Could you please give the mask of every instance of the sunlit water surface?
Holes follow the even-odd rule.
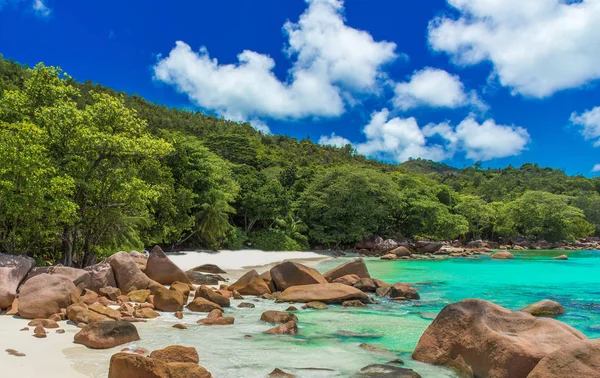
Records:
[[[412,361],[410,355],[421,335],[438,312],[447,304],[466,298],[480,298],[490,300],[513,310],[542,299],[556,300],[566,307],[568,313],[558,319],[573,326],[592,338],[600,337],[600,253],[596,251],[570,252],[568,261],[557,261],[550,258],[564,252],[546,251],[523,251],[510,261],[496,261],[483,256],[477,259],[453,259],[437,261],[399,261],[393,262],[369,259],[367,263],[372,276],[391,283],[400,281],[413,284],[421,294],[421,300],[401,303],[384,300],[365,309],[347,308],[332,306],[325,310],[302,310],[297,313],[300,331],[298,336],[278,336],[261,334],[271,326],[259,320],[261,312],[271,309],[285,310],[289,304],[276,304],[266,300],[245,299],[257,305],[255,309],[240,309],[236,307],[241,301],[232,301],[232,307],[226,310],[226,315],[235,316],[235,326],[208,327],[197,325],[195,321],[206,316],[186,311],[182,322],[169,313],[147,323],[137,323],[141,338],[134,346],[152,350],[175,344],[197,347],[202,365],[212,372],[215,378],[241,378],[264,377],[276,367],[303,377],[349,377],[366,365],[385,362],[399,357],[405,360],[407,367],[412,368],[424,377],[455,377],[449,371]],[[109,357],[120,349],[80,353],[74,349],[65,351],[78,370],[93,377],[106,377]],[[323,272],[341,263],[344,258],[322,262],[317,268]],[[335,335],[339,331],[349,331],[370,334],[365,337],[347,337]],[[390,352],[371,352],[359,347],[359,343],[368,343]],[[190,330],[173,329],[172,325],[178,322],[186,324]]]

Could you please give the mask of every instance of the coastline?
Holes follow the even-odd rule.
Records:
[[[14,316],[0,315],[0,363],[3,371],[23,377],[40,377],[42,368],[44,378],[70,378],[97,377],[93,372],[88,372],[89,363],[82,364],[78,361],[88,361],[95,356],[109,356],[123,349],[126,345],[106,350],[93,350],[73,342],[73,337],[80,329],[72,323],[63,321],[59,323],[60,329],[64,329],[66,333],[58,334],[55,329],[47,329],[48,334],[46,338],[38,339],[33,336],[33,327],[28,331],[20,331],[23,327],[28,327],[29,320]],[[300,261],[305,264],[313,266],[332,257],[311,252],[269,252],[257,250],[227,251],[211,252],[186,251],[181,253],[169,254],[169,258],[179,267],[185,271],[203,264],[216,264],[228,272],[222,276],[231,280],[235,280],[249,269],[258,268],[265,270],[276,264],[285,260]],[[13,349],[26,355],[23,357],[9,355],[5,349]],[[104,364],[108,367],[108,360],[100,359],[93,365]],[[147,323],[139,323],[140,327],[152,327],[152,320]]]

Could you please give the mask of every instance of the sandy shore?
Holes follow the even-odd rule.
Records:
[[[80,357],[89,355],[93,360],[93,354],[104,354],[73,343],[73,337],[79,330],[76,326],[62,322],[58,323],[66,332],[62,334],[57,334],[54,329],[49,329],[47,338],[39,339],[32,336],[34,327],[30,327],[30,331],[20,331],[29,321],[24,319],[0,314],[0,364],[3,373],[9,376],[18,376],[24,378],[42,377],[47,378],[76,378],[93,376],[84,373],[73,364],[74,357]],[[228,272],[227,277],[231,279],[238,277],[250,268],[259,267],[263,270],[276,263],[286,260],[301,261],[308,265],[314,265],[330,257],[310,252],[269,252],[254,250],[246,251],[224,251],[212,253],[198,252],[187,252],[179,254],[173,254],[169,256],[181,269],[187,270],[202,264],[215,264]],[[13,349],[26,355],[22,357],[13,356],[6,353],[5,349]],[[105,358],[99,358],[98,363],[106,364]],[[126,345],[115,348],[115,353]]]

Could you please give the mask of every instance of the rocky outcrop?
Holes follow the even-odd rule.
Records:
[[[196,291],[195,298],[201,297],[222,307],[230,307],[230,300],[226,297],[206,286],[202,285]]]
[[[588,340],[582,341],[574,342],[551,353],[544,357],[536,366],[526,378],[566,378],[570,377],[577,378],[600,378],[600,340]]]
[[[106,349],[115,347],[130,342],[140,340],[136,327],[131,323],[123,321],[103,321],[89,324],[84,327],[75,335],[74,340],[75,344],[81,344],[93,349]]]
[[[84,268],[90,275],[90,284],[87,288],[98,293],[100,289],[107,287],[115,287],[117,286],[112,268],[107,260],[105,260],[97,264],[89,266]]]
[[[529,313],[535,316],[556,316],[564,314],[566,311],[563,306],[559,303],[551,300],[543,300],[527,306],[520,311]]]
[[[331,282],[338,278],[351,274],[355,274],[360,278],[370,278],[369,273],[363,258],[358,258],[347,262],[341,265],[326,272],[323,276],[327,281]]]
[[[154,306],[157,310],[172,312],[182,310],[185,303],[184,297],[182,293],[175,290],[168,289],[161,287],[155,290],[153,302]]]
[[[271,293],[271,291],[268,286],[264,281],[259,275],[256,270],[253,269],[245,274],[228,288],[231,291],[236,291],[242,295],[247,295],[262,296],[260,295]]]
[[[415,242],[414,246],[416,253],[422,254],[429,253],[434,253],[438,251],[442,248],[443,244],[439,242],[419,240]]]
[[[260,320],[265,322],[272,323],[286,323],[290,321],[298,321],[297,317],[293,314],[285,311],[279,311],[271,310],[262,313]]]
[[[466,377],[513,378],[525,378],[541,359],[565,345],[587,339],[583,334],[571,327],[554,319],[538,318],[523,312],[514,312],[492,303],[477,299],[468,299],[446,306],[438,315],[422,336],[413,353],[413,358],[422,362],[449,367]]]
[[[147,277],[138,267],[128,253],[124,252],[120,252],[109,257],[109,262],[114,274],[115,280],[118,288],[125,294],[135,290],[140,290],[147,289],[151,287],[155,287],[159,284]]]
[[[360,290],[350,286],[338,283],[331,283],[327,284],[320,284],[296,286],[288,288],[279,296],[278,300],[284,302],[295,302],[306,303],[314,301],[317,301],[325,303],[341,303],[347,300],[359,300],[365,303],[369,303],[370,299],[365,293]]]
[[[151,279],[161,284],[169,285],[176,281],[187,283],[191,283],[185,273],[173,263],[159,246],[155,246],[150,252],[145,271],[145,274]]]
[[[19,315],[25,319],[47,318],[54,314],[59,313],[61,309],[66,308],[78,301],[80,294],[79,289],[73,284],[72,280],[64,276],[60,275],[41,274],[30,279],[21,286],[19,290]]]
[[[274,286],[277,291],[283,291],[289,287],[303,285],[327,283],[327,281],[317,270],[295,262],[287,261],[279,264],[270,269],[270,275],[273,282]]]
[[[35,264],[35,260],[29,257],[21,256],[16,256],[0,253],[0,311],[11,306],[16,296],[18,287]]]

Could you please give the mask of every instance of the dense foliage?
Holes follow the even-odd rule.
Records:
[[[137,96],[128,96],[89,82],[79,84],[58,69],[40,64],[32,70],[0,58],[0,251],[28,254],[44,260],[82,266],[120,249],[141,248],[156,243],[171,247],[306,249],[316,245],[335,247],[350,245],[371,236],[447,239],[491,238],[519,236],[556,241],[600,234],[600,179],[566,175],[563,171],[527,164],[519,168],[483,169],[479,164],[460,170],[443,164],[417,159],[396,166],[359,156],[351,147],[337,148],[279,135],[263,135],[246,123],[232,123],[217,117],[152,104]]]

